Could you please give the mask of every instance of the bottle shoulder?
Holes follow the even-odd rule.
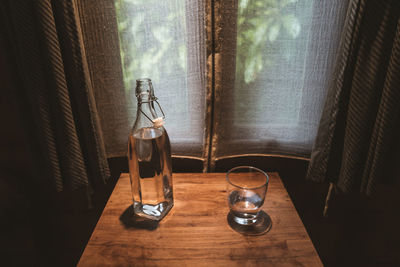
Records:
[[[134,138],[141,139],[154,139],[159,137],[166,133],[163,129],[152,127],[142,127],[144,128],[137,129],[132,130],[131,135],[133,135]]]

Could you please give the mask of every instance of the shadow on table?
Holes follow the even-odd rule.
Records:
[[[120,217],[120,221],[124,224],[125,228],[130,228],[145,229],[151,231],[155,230],[157,229],[159,224],[158,221],[155,221],[140,217],[134,214],[133,209],[133,205],[131,205],[124,211]]]
[[[260,235],[265,234],[271,230],[272,226],[272,221],[269,215],[265,212],[261,210],[257,217],[258,218],[255,223],[247,224],[239,224],[240,221],[236,221],[240,218],[234,216],[233,212],[229,212],[227,216],[227,220],[230,227],[235,231],[241,234],[246,235]],[[240,222],[243,223],[245,222]]]

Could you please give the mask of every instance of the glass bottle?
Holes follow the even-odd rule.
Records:
[[[134,212],[136,215],[153,220],[161,220],[169,211],[173,205],[172,170],[170,141],[167,133],[163,125],[163,121],[164,117],[158,117],[155,109],[155,102],[164,116],[164,114],[154,94],[151,79],[139,79],[136,81],[137,113],[136,120],[129,136],[128,154],[129,164],[129,169],[132,193]]]

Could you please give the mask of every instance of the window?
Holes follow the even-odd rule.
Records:
[[[339,39],[347,6],[347,1],[285,0],[170,0],[160,1],[118,0],[109,2],[102,0],[94,4],[80,3],[85,44],[89,65],[99,65],[99,56],[104,58],[102,70],[91,73],[108,156],[121,156],[125,154],[127,136],[136,114],[136,99],[132,93],[136,79],[144,76],[152,78],[157,96],[167,115],[166,126],[169,133],[174,155],[197,158],[206,162],[210,151],[211,161],[234,155],[247,154],[269,154],[308,157],[315,137],[327,86],[330,81]],[[112,61],[114,72],[109,70],[107,61]],[[115,78],[107,81],[109,74]]]

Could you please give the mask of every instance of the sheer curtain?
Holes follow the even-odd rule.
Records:
[[[190,156],[203,159],[205,131],[205,89],[206,84],[205,73],[205,50],[204,1],[191,0],[141,1],[134,1],[122,0],[116,2],[116,8],[121,51],[121,56],[128,114],[128,124],[126,130],[132,126],[136,115],[136,98],[134,94],[136,79],[144,77],[151,78],[155,89],[155,93],[166,115],[166,122],[165,126],[170,136],[173,155]],[[120,147],[110,147],[108,152],[113,153],[113,149],[121,151]]]
[[[119,0],[115,2],[124,89],[122,104],[126,111],[126,118],[103,114],[102,125],[108,156],[125,155],[127,135],[136,115],[136,100],[133,94],[136,79],[142,77],[152,77],[156,93],[167,116],[166,127],[170,136],[174,156],[194,157],[213,164],[220,159],[234,155],[253,154],[281,155],[308,158],[314,141],[325,96],[327,84],[332,77],[332,72],[348,1],[289,0],[285,1],[261,0],[183,0],[149,1]],[[98,103],[99,113],[112,103]],[[118,125],[118,134],[111,134],[117,130],[109,125]]]
[[[309,157],[316,133],[328,83],[331,76],[347,6],[347,1],[314,1],[310,0],[276,1],[242,0],[240,1],[224,1],[223,6],[219,11],[221,19],[217,23],[221,29],[218,38],[223,43],[219,52],[222,58],[216,65],[217,73],[220,72],[220,84],[217,88],[217,104],[215,112],[213,146],[214,146],[212,158],[216,160],[232,155],[251,154],[285,155],[292,156]],[[236,25],[236,32],[225,25]]]

